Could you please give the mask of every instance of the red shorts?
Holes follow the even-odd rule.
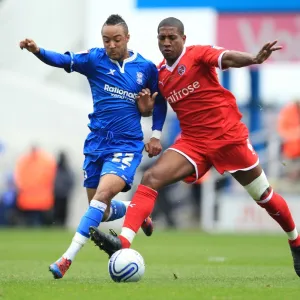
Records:
[[[249,170],[258,165],[259,161],[258,156],[249,141],[247,128],[241,123],[243,125],[236,126],[230,131],[219,138],[214,140],[198,141],[191,141],[183,136],[180,138],[171,146],[168,149],[176,151],[186,157],[195,167],[195,174],[183,180],[188,183],[193,183],[203,176],[212,166],[222,175],[225,171],[233,173],[239,170]]]

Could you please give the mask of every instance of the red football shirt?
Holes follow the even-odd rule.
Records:
[[[221,68],[221,59],[226,50],[222,48],[215,48],[211,46],[202,46],[198,45],[186,47],[181,55],[172,67],[167,66],[165,60],[161,62],[159,66],[159,88],[161,93],[171,106],[176,113],[180,123],[183,137],[200,140],[211,140],[220,137],[240,121],[242,116],[238,109],[235,98],[232,93],[224,88],[220,85],[215,67]]]

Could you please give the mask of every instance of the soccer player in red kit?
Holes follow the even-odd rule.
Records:
[[[161,94],[169,103],[179,119],[182,132],[181,138],[174,143],[156,162],[153,166],[144,173],[141,183],[135,193],[127,211],[121,234],[117,236],[106,234],[94,228],[90,228],[91,238],[99,247],[110,255],[121,248],[129,248],[142,223],[152,212],[159,189],[165,186],[186,178],[199,180],[213,165],[221,175],[227,170],[242,185],[258,205],[265,209],[268,214],[278,223],[287,235],[294,262],[295,271],[300,277],[300,238],[286,201],[278,194],[273,191],[259,162],[258,156],[249,142],[247,128],[241,121],[242,116],[238,109],[235,98],[232,93],[221,86],[218,80],[215,68],[226,69],[231,67],[238,68],[263,63],[273,52],[282,49],[276,45],[277,41],[265,44],[257,55],[235,51],[230,51],[217,47],[200,45],[185,47],[185,40],[184,27],[181,21],[175,18],[167,18],[160,22],[158,29],[158,44],[164,59],[159,66],[159,86]]]

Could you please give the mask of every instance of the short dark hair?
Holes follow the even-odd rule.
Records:
[[[103,25],[103,26],[110,25],[119,25],[123,26],[125,34],[128,34],[128,27],[125,21],[120,15],[116,14],[113,14],[109,16]]]
[[[184,35],[184,26],[182,22],[178,19],[173,17],[168,17],[161,21],[158,26],[158,32],[161,27],[169,26],[170,27],[175,27],[177,28],[179,33],[183,35]]]

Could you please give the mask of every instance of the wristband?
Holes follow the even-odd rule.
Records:
[[[162,133],[162,132],[158,130],[154,130],[153,129],[151,138],[155,138],[160,140]]]

